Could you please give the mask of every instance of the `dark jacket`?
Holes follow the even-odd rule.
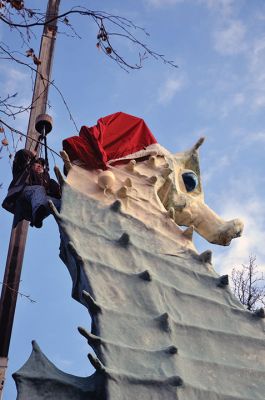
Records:
[[[35,159],[34,155],[31,151],[24,149],[18,151],[15,155],[12,170],[13,175],[13,179],[9,186],[7,195],[2,204],[3,209],[4,208],[11,213],[15,214],[16,208],[16,203],[25,186],[30,186],[36,184],[40,184],[45,187],[48,196],[54,197],[59,199],[61,195],[60,187],[56,181],[50,178],[49,174],[45,171],[42,175],[42,181],[34,181],[34,177],[31,170],[32,165]]]

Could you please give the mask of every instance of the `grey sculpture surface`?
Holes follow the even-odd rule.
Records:
[[[197,147],[174,158],[156,151],[148,160],[132,160],[125,164],[109,167],[112,174],[107,175],[99,171],[88,171],[73,165],[64,184],[62,212],[54,214],[59,226],[61,237],[60,257],[67,266],[73,282],[73,297],[87,307],[92,319],[91,331],[86,327],[78,329],[93,349],[96,355],[89,354],[89,358],[96,371],[90,378],[75,377],[58,370],[42,353],[34,342],[32,354],[24,366],[14,375],[18,388],[18,400],[134,400],[138,398],[148,400],[264,400],[265,386],[265,354],[264,321],[261,314],[253,314],[245,310],[229,290],[227,277],[218,277],[211,264],[211,252],[197,253],[192,242],[192,232],[193,228],[212,241],[225,245],[242,230],[242,224],[238,219],[225,223],[203,203],[197,156]],[[199,184],[197,192],[189,194],[177,183],[182,173],[188,166],[199,175]],[[179,228],[178,223],[189,227],[184,231]],[[170,164],[173,158],[175,165]]]

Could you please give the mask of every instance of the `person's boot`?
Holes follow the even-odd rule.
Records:
[[[42,226],[43,220],[46,216],[47,215],[46,208],[44,205],[42,205],[36,210],[34,219],[33,224],[36,228],[41,228]]]

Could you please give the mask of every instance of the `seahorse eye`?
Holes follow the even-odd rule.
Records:
[[[198,185],[198,179],[197,175],[193,172],[189,171],[191,172],[186,172],[182,174],[182,178],[186,188],[187,192],[191,192],[195,190],[195,189]]]

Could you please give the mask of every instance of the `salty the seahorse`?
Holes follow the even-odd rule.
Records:
[[[52,209],[61,233],[60,257],[67,266],[73,282],[73,297],[88,308],[92,320],[91,331],[86,327],[79,327],[79,331],[95,352],[88,357],[96,372],[86,379],[72,376],[57,369],[44,355],[34,341],[30,359],[15,375],[18,391],[18,400],[174,400],[264,400],[265,386],[265,348],[263,311],[253,314],[245,310],[230,292],[227,276],[220,276],[214,271],[210,250],[198,255],[192,241],[193,229],[212,243],[228,245],[233,238],[240,236],[243,226],[240,220],[224,221],[204,203],[198,156],[201,139],[191,150],[174,155],[156,144],[149,146],[144,153],[134,154],[119,163],[110,163],[107,171],[87,170],[66,160],[66,166],[69,170],[63,191],[63,206],[60,214]]]

